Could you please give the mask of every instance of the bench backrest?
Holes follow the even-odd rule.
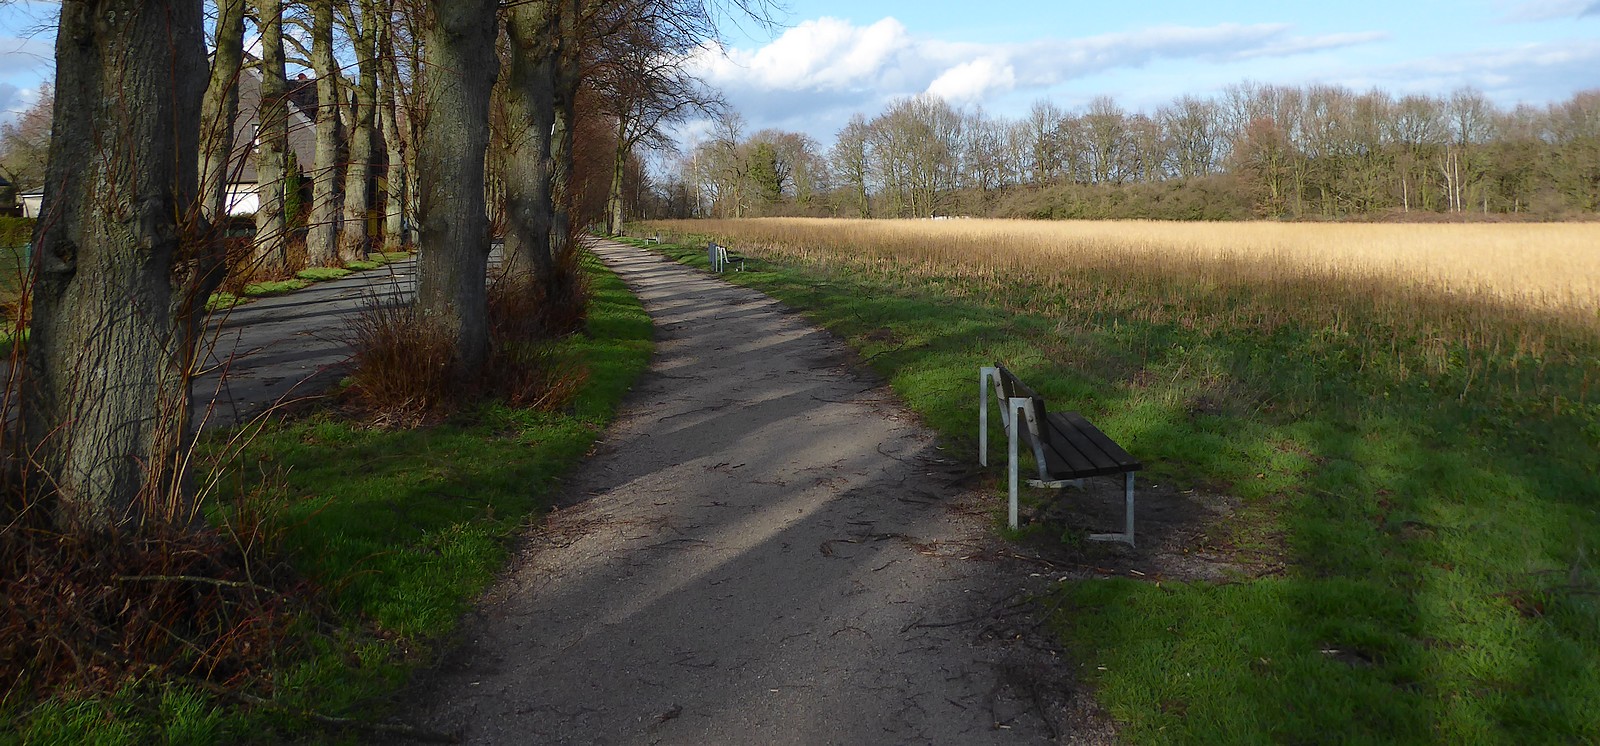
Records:
[[[1048,411],[1045,400],[1042,396],[1024,383],[1000,363],[995,364],[999,376],[1002,394],[1006,399],[1013,398],[1027,398],[1032,400],[1035,417],[1040,424],[1038,436],[1041,442],[1048,444],[1050,440],[1050,428],[1044,425],[1048,420]]]

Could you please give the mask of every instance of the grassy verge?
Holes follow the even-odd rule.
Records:
[[[277,714],[235,707],[192,689],[154,682],[105,701],[53,700],[25,715],[21,741],[44,743],[200,743],[330,738],[307,720],[282,712],[307,711],[340,718],[381,715],[382,699],[422,660],[502,567],[513,536],[547,508],[560,476],[582,458],[651,356],[651,324],[642,307],[616,276],[588,257],[587,267],[594,292],[585,333],[560,342],[556,355],[589,372],[577,398],[560,412],[536,412],[491,405],[432,427],[400,431],[372,429],[340,420],[333,411],[264,427],[242,454],[217,466],[221,492],[211,511],[213,519],[242,514],[264,516],[290,564],[320,588],[327,610],[306,617],[295,644],[277,653],[271,693]],[[222,453],[220,438],[212,438],[212,456]]]
[[[403,260],[411,256],[408,252],[372,253],[369,259],[351,262],[342,267],[313,267],[299,270],[293,278],[281,280],[252,283],[246,286],[243,291],[244,298],[238,298],[226,293],[218,293],[213,296],[210,306],[214,308],[225,308],[243,302],[245,298],[268,297],[292,293],[316,283],[341,279],[357,272],[376,269],[393,262]]]
[[[1061,583],[1057,629],[1126,739],[1143,743],[1322,742],[1594,742],[1600,735],[1600,579],[1592,559],[1600,542],[1600,409],[1591,390],[1600,343],[1590,330],[1504,310],[1472,316],[1473,344],[1408,324],[1405,310],[1443,302],[1422,292],[1379,314],[1361,287],[1319,287],[1317,302],[1342,315],[1320,324],[1314,314],[1292,312],[1293,293],[1281,293],[1286,311],[1269,324],[1250,324],[1244,309],[1282,288],[1229,287],[1154,270],[1130,277],[1127,266],[1085,269],[1070,282],[980,283],[961,272],[810,244],[779,264],[759,259],[783,254],[727,236],[722,240],[757,261],[725,278],[766,291],[853,343],[925,420],[973,458],[977,366],[1001,359],[1053,400],[1083,411],[1149,465],[1151,479],[1238,497],[1243,506],[1204,540],[1241,558],[1264,557],[1283,571],[1220,583],[1096,580]],[[1543,329],[1535,349],[1492,343],[1509,329]],[[702,244],[650,247],[688,264],[706,265]]]

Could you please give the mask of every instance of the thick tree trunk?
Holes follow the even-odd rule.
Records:
[[[220,264],[192,236],[197,183],[199,114],[207,76],[201,0],[64,0],[56,44],[57,87],[44,210],[37,229],[31,331],[22,386],[23,435],[42,473],[29,488],[37,493],[54,492],[60,523],[103,528],[143,520],[188,524],[194,516],[181,476],[182,454],[190,443],[189,392],[198,316]]]
[[[555,117],[554,64],[554,27],[548,2],[531,2],[511,7],[508,22],[512,51],[508,82],[507,108],[511,121],[511,141],[504,158],[507,192],[506,208],[505,271],[509,277],[530,278],[544,284],[552,277],[551,230],[555,210],[551,187],[551,132]]]
[[[259,70],[261,77],[256,160],[258,207],[255,218],[256,233],[253,246],[253,272],[275,278],[287,269],[287,225],[285,206],[289,112],[282,33],[283,27],[283,0],[256,0],[262,50]]]
[[[485,196],[485,158],[489,137],[490,93],[499,68],[496,45],[498,0],[429,0],[434,22],[426,29],[426,65],[423,108],[427,117],[418,146],[419,220],[421,230],[417,301],[424,319],[442,328],[455,343],[457,374],[465,380],[478,373],[488,353],[486,286],[487,260],[490,246]]]
[[[393,30],[388,8],[380,8],[378,18],[380,22],[378,69],[380,80],[378,110],[387,154],[384,250],[390,252],[404,251],[410,240],[405,233],[406,195],[409,189],[406,165],[406,146],[399,127],[397,106],[400,98],[400,80],[396,69]]]
[[[370,1],[354,4],[351,9],[352,28],[348,29],[358,64],[359,78],[354,88],[355,100],[351,114],[352,124],[349,130],[349,156],[344,189],[344,214],[339,236],[339,257],[345,263],[364,260],[369,250],[368,209],[372,178],[371,169],[375,150],[374,137],[377,92],[376,55],[376,12]]]
[[[308,262],[313,266],[336,266],[340,264],[336,244],[340,207],[338,190],[339,174],[338,152],[340,143],[339,114],[338,68],[333,53],[333,0],[312,0],[312,67],[316,76],[317,106],[315,125],[315,162],[313,168],[313,202],[307,237]]]
[[[235,176],[235,162],[231,159],[234,142],[234,126],[238,109],[238,83],[241,70],[243,53],[244,21],[247,0],[218,0],[218,15],[215,34],[215,49],[208,83],[203,99],[201,115],[202,132],[199,171],[202,215],[207,221],[214,222],[226,218],[228,206],[228,185]]]

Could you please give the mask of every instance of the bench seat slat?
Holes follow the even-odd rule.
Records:
[[[1074,447],[1070,443],[1063,441],[1061,433],[1054,433],[1044,444],[1047,470],[1053,475],[1073,474],[1092,471],[1099,466],[1089,455]],[[1040,425],[1048,427],[1046,423]]]
[[[1051,474],[1063,480],[1117,474],[1140,470],[1143,466],[1075,411],[1049,414],[1048,421],[1053,433],[1047,455],[1047,467]]]
[[[1092,460],[1100,464],[1113,465],[1135,470],[1142,468],[1141,464],[1094,425],[1081,416],[1078,412],[1069,411],[1052,414],[1050,418],[1056,421],[1057,429]]]

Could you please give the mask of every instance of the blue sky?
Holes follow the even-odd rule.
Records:
[[[783,26],[769,31],[727,23],[727,46],[702,52],[693,63],[745,116],[751,128],[777,127],[806,132],[826,142],[854,111],[874,115],[892,98],[932,91],[963,107],[981,106],[990,113],[1017,116],[1042,97],[1070,109],[1107,93],[1129,108],[1150,109],[1185,93],[1208,96],[1243,80],[1287,84],[1329,83],[1401,93],[1441,93],[1472,85],[1502,104],[1545,104],[1600,85],[1600,0],[1458,0],[1451,2],[1344,0],[1337,2],[1211,2],[1152,0],[1083,3],[1028,0],[891,0],[885,1],[791,0]],[[53,21],[59,3],[46,0],[0,0],[0,113],[25,109],[52,72]]]

